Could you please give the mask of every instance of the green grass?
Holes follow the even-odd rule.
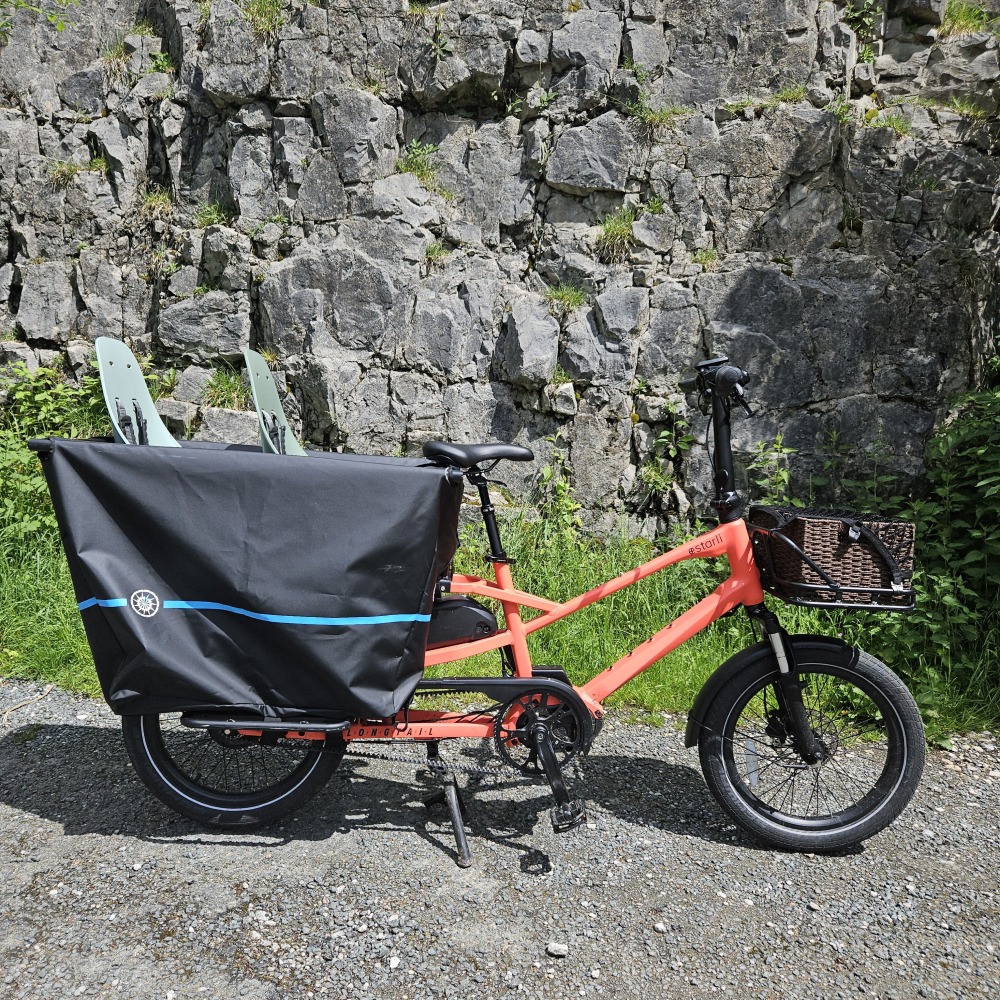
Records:
[[[74,595],[65,558],[57,537],[36,534],[29,543],[0,545],[0,607],[4,608],[0,621],[0,675],[22,678],[40,682],[53,682],[66,689],[92,695],[101,693]]]
[[[425,251],[425,263],[431,267],[438,265],[444,262],[452,251],[443,243],[439,241],[435,241],[428,245]]]
[[[146,192],[142,199],[141,208],[143,215],[151,219],[169,219],[173,213],[173,204],[170,192],[166,189],[159,187],[153,187]]]
[[[646,93],[641,91],[636,100],[626,102],[621,105],[622,112],[629,117],[635,119],[648,131],[652,132],[662,128],[673,128],[681,118],[685,117],[691,113],[691,109],[683,106],[675,105],[668,105],[660,107],[652,106]]]
[[[286,24],[285,5],[284,0],[244,0],[240,5],[244,16],[258,38],[262,40],[269,40],[275,38],[280,30]]]
[[[692,255],[692,261],[702,267],[705,272],[712,272],[718,269],[719,263],[719,254],[714,248],[703,248],[695,251]]]
[[[60,189],[65,189],[84,168],[80,165],[69,161],[57,161],[50,164],[48,171],[49,180],[53,187]]]
[[[231,221],[230,213],[218,202],[200,204],[195,210],[194,223],[197,228],[206,228],[213,225],[225,225]]]
[[[251,388],[245,377],[244,371],[226,365],[214,370],[204,392],[203,398],[205,403],[210,406],[236,410],[246,410],[250,408],[252,396]]]
[[[433,144],[423,144],[414,138],[404,149],[402,155],[398,160],[396,166],[397,171],[401,173],[412,173],[429,190],[434,188],[436,184],[437,170],[432,158],[438,150],[438,146]]]
[[[601,231],[597,238],[596,247],[599,256],[604,262],[612,264],[624,263],[627,259],[634,240],[631,226],[640,213],[638,208],[624,204],[621,208],[605,217],[600,224]]]
[[[998,34],[998,21],[987,11],[977,5],[958,0],[948,0],[945,15],[938,33],[938,38],[955,37],[986,31]]]
[[[570,313],[580,308],[589,301],[590,295],[587,290],[568,283],[563,282],[555,286],[548,287],[544,293],[545,300],[549,305],[552,311],[562,313]]]

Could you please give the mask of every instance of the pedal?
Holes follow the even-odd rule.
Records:
[[[550,813],[553,829],[557,833],[566,832],[584,823],[587,818],[585,803],[582,799],[575,799],[562,804],[558,804],[551,809]]]

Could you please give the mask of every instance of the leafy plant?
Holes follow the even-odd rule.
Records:
[[[491,92],[491,96],[506,116],[515,116],[520,114],[524,108],[524,100],[514,91],[501,88]]]
[[[808,92],[808,87],[804,84],[795,84],[783,87],[777,93],[773,95],[773,100],[775,104],[786,103],[794,103],[805,99]]]
[[[546,90],[541,92],[537,99],[537,108],[544,111],[557,101],[559,95],[556,90]]]
[[[629,58],[623,62],[622,68],[633,75],[637,83],[641,85],[651,78],[651,72],[642,65]]]
[[[872,109],[865,113],[861,123],[866,127],[875,128],[890,128],[896,135],[901,137],[909,134],[912,130],[912,123],[900,112],[893,112],[885,110],[879,111]]]
[[[854,119],[853,111],[849,100],[845,97],[841,96],[836,99],[825,106],[825,110],[833,114],[842,125],[852,122]]]
[[[758,441],[746,470],[753,500],[760,503],[787,504],[793,499],[790,494],[791,474],[788,457],[796,451],[784,445],[782,435],[779,431],[772,442]]]
[[[989,116],[987,112],[969,97],[956,95],[952,99],[945,107],[950,110],[964,117],[980,121],[986,120]]]
[[[164,73],[171,74],[176,72],[176,68],[173,62],[171,55],[167,52],[160,52],[153,55],[150,64],[150,71],[154,73]]]
[[[436,17],[434,24],[434,28],[428,40],[428,44],[435,63],[445,58],[453,52],[452,45],[450,37],[446,34],[441,24],[441,17]]]
[[[252,397],[252,393],[244,371],[236,369],[229,365],[225,365],[214,370],[205,388],[203,395],[204,402],[210,406],[236,410],[244,410],[249,409]]]
[[[397,160],[396,169],[402,173],[412,172],[425,187],[431,189],[436,185],[437,170],[432,158],[438,152],[438,146],[430,143],[423,144],[414,138],[404,149],[402,156]]]
[[[607,263],[624,263],[627,259],[634,240],[632,225],[640,212],[635,206],[623,205],[616,211],[605,217],[600,224],[601,231],[597,238],[596,246],[599,257]]]
[[[844,12],[844,18],[847,24],[855,31],[859,38],[868,41],[874,38],[877,26],[880,25],[883,13],[883,0],[851,0]]]
[[[711,272],[717,270],[719,265],[719,256],[717,251],[712,248],[702,248],[695,251],[692,255],[692,261],[700,266],[707,272]]]
[[[103,155],[99,155],[92,158],[89,162],[87,170],[92,172],[96,172],[101,174],[107,176],[110,171],[110,165],[108,159]]]
[[[9,40],[12,29],[14,15],[21,10],[44,18],[60,32],[73,23],[65,13],[69,8],[77,5],[78,0],[50,0],[43,6],[37,5],[25,0],[0,0],[0,44],[5,43]]]
[[[543,296],[553,312],[566,313],[572,312],[586,304],[590,296],[587,290],[565,282],[561,282],[557,285],[546,288]]]
[[[859,47],[857,59],[858,63],[866,64],[875,62],[877,56],[874,48],[871,43],[865,43]]]
[[[421,20],[429,13],[431,4],[419,2],[409,2],[407,8],[408,9],[404,12],[406,16],[414,20]]]
[[[644,210],[651,215],[658,215],[662,214],[666,206],[665,199],[661,196],[651,196],[646,202],[644,206]]]

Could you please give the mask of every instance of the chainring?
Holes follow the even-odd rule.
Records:
[[[538,721],[546,723],[559,768],[563,769],[587,748],[588,721],[575,704],[550,691],[528,690],[504,704],[498,712],[494,729],[494,741],[498,753],[504,762],[522,773],[535,775],[543,772],[529,734],[531,725]]]

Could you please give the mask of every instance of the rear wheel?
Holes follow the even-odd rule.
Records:
[[[790,725],[778,697],[778,669],[773,657],[757,658],[720,688],[704,715],[699,746],[702,766],[709,788],[725,811],[743,827],[772,846],[808,851],[841,849],[869,838],[896,818],[913,796],[923,769],[926,743],[919,712],[908,690],[889,668],[868,654],[846,646],[839,648],[793,641],[806,718],[820,746],[819,759],[809,764],[794,749]]]
[[[280,739],[270,743],[226,729],[194,729],[182,726],[179,715],[122,716],[122,726],[126,748],[137,774],[154,795],[181,815],[199,822],[222,827],[252,827],[276,821],[302,805],[323,787],[343,758],[343,741],[331,736],[317,749],[303,741]]]

